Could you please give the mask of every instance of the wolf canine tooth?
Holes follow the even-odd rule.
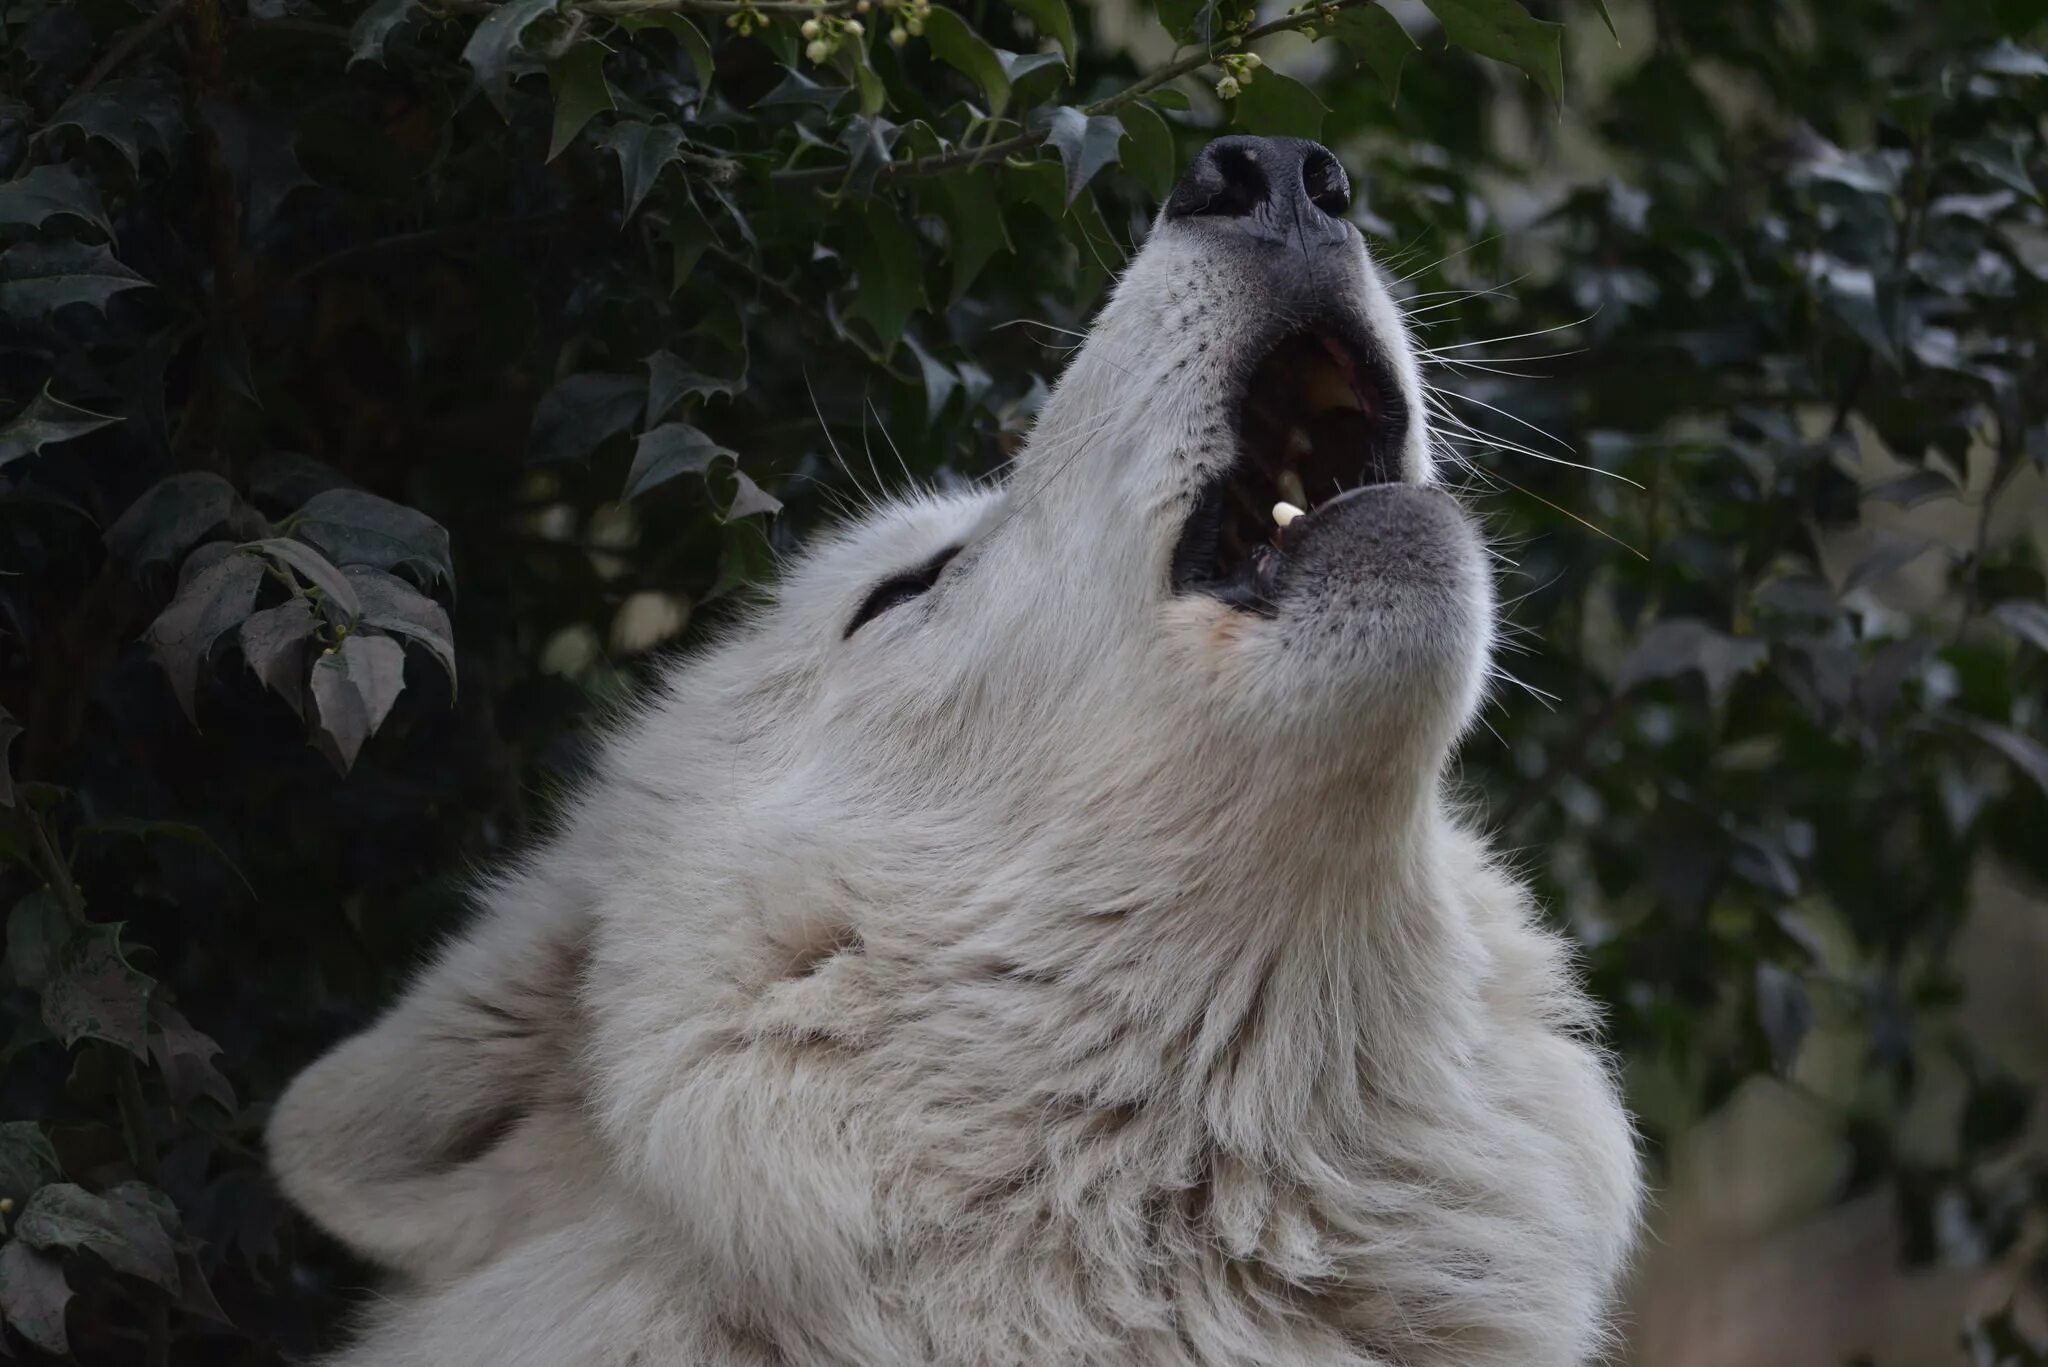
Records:
[[[1292,469],[1286,469],[1281,472],[1276,481],[1285,504],[1295,505],[1298,509],[1306,506],[1309,500],[1305,492],[1305,487],[1298,472]]]
[[[1302,509],[1290,502],[1283,501],[1275,504],[1272,510],[1273,519],[1283,529],[1305,514]]]

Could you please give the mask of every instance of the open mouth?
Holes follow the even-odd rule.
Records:
[[[1408,414],[1397,384],[1368,348],[1336,332],[1317,329],[1288,334],[1252,369],[1240,395],[1237,416],[1238,458],[1205,487],[1175,549],[1171,579],[1175,591],[1207,593],[1248,611],[1270,611],[1289,553],[1334,506],[1365,487],[1398,481]]]

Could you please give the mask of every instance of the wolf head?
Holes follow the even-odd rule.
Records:
[[[1519,899],[1442,807],[1441,771],[1482,690],[1494,608],[1480,540],[1436,478],[1414,344],[1356,227],[1342,168],[1315,143],[1226,137],[1200,153],[1040,414],[1028,448],[999,485],[893,502],[830,534],[791,567],[757,616],[669,673],[621,726],[558,836],[485,891],[486,914],[380,1025],[308,1071],[281,1104],[271,1139],[288,1190],[360,1249],[441,1284],[483,1265],[505,1293],[517,1262],[625,1242],[684,1269],[712,1334],[769,1334],[787,1361],[1210,1361],[1437,1362],[1409,1344],[1444,1339],[1447,1362],[1557,1362],[1590,1340],[1635,1200],[1627,1136],[1597,1061],[1549,1033],[1583,1020],[1549,941],[1528,931]],[[1488,1051],[1526,1034],[1529,1056],[1498,1072]]]

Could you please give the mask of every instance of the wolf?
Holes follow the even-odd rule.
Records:
[[[378,1022],[305,1070],[276,1107],[267,1140],[281,1188],[317,1222],[396,1278],[332,1367],[868,1367],[876,1365],[1547,1367],[1597,1356],[1636,1226],[1640,1187],[1633,1135],[1569,954],[1454,801],[1447,766],[1483,695],[1496,611],[1482,538],[1438,474],[1414,344],[1356,226],[1338,159],[1314,142],[1228,137],[1198,154],[1044,407],[1026,449],[1001,484],[899,498],[829,533],[791,565],[756,617],[668,672],[620,723],[553,836],[480,889],[478,916]]]

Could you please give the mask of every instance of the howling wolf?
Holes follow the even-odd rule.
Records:
[[[1495,627],[1488,563],[1471,521],[1438,482],[1415,350],[1349,212],[1350,184],[1330,151],[1307,141],[1222,138],[1198,155],[1042,412],[1029,447],[1001,487],[903,498],[833,532],[793,565],[752,622],[672,670],[616,729],[557,833],[479,890],[479,914],[379,1022],[306,1070],[278,1106],[268,1139],[282,1188],[323,1226],[396,1277],[333,1367],[893,1367],[897,1364],[1553,1367],[1595,1356],[1635,1227],[1640,1188],[1631,1131],[1566,952],[1445,796],[1447,758],[1480,701]]]

